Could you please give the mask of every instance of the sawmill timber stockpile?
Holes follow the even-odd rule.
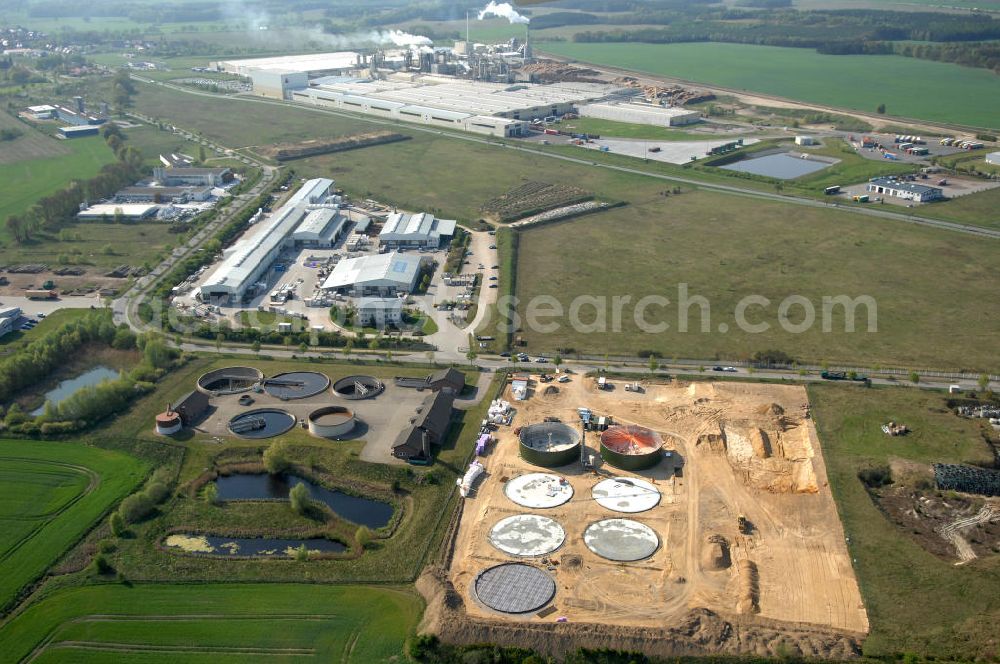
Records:
[[[636,650],[655,656],[791,654],[817,658],[857,658],[869,624],[826,476],[827,472],[803,387],[732,382],[648,383],[639,391],[599,390],[593,381],[581,376],[561,385],[559,393],[543,397],[539,388],[519,404],[514,422],[495,431],[498,442],[482,460],[487,471],[475,494],[464,500],[459,518],[445,543],[445,564],[430,567],[417,582],[429,605],[420,628],[452,643],[499,643],[533,648],[558,657],[582,647]],[[609,417],[641,440],[663,441],[658,464],[637,470],[618,469],[600,458],[600,433],[582,436],[578,460],[544,472],[523,457],[517,429],[556,419],[578,431],[580,409]],[[545,575],[553,579],[553,597],[531,610],[510,613],[482,600],[476,589],[488,578],[490,599],[530,588],[536,600],[544,600]],[[520,568],[490,571],[509,562],[532,566],[544,575]]]

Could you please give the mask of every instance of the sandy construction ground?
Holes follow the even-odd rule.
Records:
[[[556,394],[542,394],[546,386],[535,383],[526,401],[515,403],[518,412],[511,427],[500,427],[497,443],[483,460],[487,471],[475,492],[466,500],[447,575],[472,618],[551,624],[563,615],[569,622],[661,628],[699,608],[752,621],[758,618],[859,634],[867,633],[869,625],[826,476],[825,466],[803,387],[743,383],[678,383],[644,386],[643,392],[626,392],[621,381],[605,392],[597,389],[593,379],[574,374],[570,383],[558,384]],[[660,433],[673,453],[653,469],[635,474],[615,469],[599,460],[599,434],[588,431],[584,440],[597,468],[587,471],[578,463],[551,470],[532,466],[520,458],[514,429],[552,416],[578,427],[577,408],[583,405],[620,423],[643,425]],[[520,560],[546,570],[555,580],[554,613],[511,615],[498,612],[479,602],[471,588],[479,572],[496,564]],[[491,528],[502,518],[530,512],[555,519],[567,532],[563,546],[547,556],[517,559],[496,549],[487,539]],[[648,559],[623,564],[602,558],[586,548],[582,532],[591,522],[614,517],[632,518],[657,532],[661,545]],[[590,490],[596,482],[610,476],[644,478],[657,486],[662,496],[657,507],[635,514],[619,514],[597,504]],[[550,472],[566,479],[575,490],[571,501],[550,509],[526,509],[507,499],[503,490],[506,480],[531,472]],[[753,525],[749,534],[740,534],[737,522],[741,514]]]

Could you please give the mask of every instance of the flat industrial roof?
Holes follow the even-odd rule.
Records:
[[[238,69],[243,71],[258,70],[270,70],[281,69],[300,72],[322,71],[354,68],[358,59],[358,53],[349,51],[310,54],[242,59],[234,59],[219,61],[217,65],[228,70]]]
[[[113,218],[119,210],[126,216],[142,217],[151,214],[157,210],[159,206],[154,204],[112,203],[105,203],[103,204],[96,204],[78,213],[78,216],[89,217],[100,217],[106,215]]]
[[[371,256],[364,256],[343,260],[338,263],[322,286],[325,289],[345,288],[356,284],[377,281],[391,281],[405,287],[411,286],[420,267],[421,260],[419,256],[393,252]]]
[[[675,107],[656,106],[631,102],[622,102],[618,103],[608,102],[595,102],[584,105],[581,110],[588,108],[621,109],[629,112],[658,117],[662,116],[671,117],[676,117],[694,115],[699,115],[698,111]]]
[[[591,83],[517,84],[510,85],[459,80],[423,78],[417,82],[387,81],[356,83],[352,82],[323,84],[311,90],[318,92],[323,91],[398,102],[411,106],[474,115],[490,116],[528,109],[543,109],[553,105],[586,102],[628,92],[617,86]]]

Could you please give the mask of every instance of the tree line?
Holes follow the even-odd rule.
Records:
[[[116,125],[108,124],[102,130],[106,143],[115,153],[116,161],[103,167],[97,175],[89,179],[72,181],[69,186],[39,200],[24,215],[11,215],[6,219],[5,226],[18,245],[29,241],[40,232],[56,232],[67,223],[74,222],[83,202],[108,197],[123,187],[129,185],[143,176],[143,155],[137,148],[126,144],[125,136]]]
[[[583,31],[573,35],[573,41],[585,43],[621,42],[666,43],[710,42],[736,43],[814,49],[823,54],[842,55],[856,54],[879,55],[896,54],[990,69],[1000,73],[1000,46],[990,40],[1000,39],[1000,21],[988,15],[959,15],[858,10],[801,11],[780,9],[765,12],[736,9],[710,10],[696,8],[690,11],[649,12],[614,18],[615,22],[651,26],[637,29]]]
[[[20,348],[0,362],[0,403],[9,402],[25,390],[39,383],[91,345],[100,345],[121,350],[142,350],[142,360],[131,369],[114,380],[103,381],[93,386],[82,388],[58,404],[46,402],[42,415],[34,416],[24,412],[16,402],[10,404],[4,414],[3,427],[14,433],[49,435],[77,431],[92,426],[110,415],[122,412],[135,399],[152,390],[154,385],[177,360],[178,353],[156,335],[136,335],[126,326],[117,326],[112,322],[111,311],[95,310],[73,321],[68,322]]]

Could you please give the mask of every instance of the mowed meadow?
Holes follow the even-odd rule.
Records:
[[[874,113],[880,104],[885,104],[889,115],[991,128],[1000,127],[1000,79],[990,70],[889,55],[824,55],[810,49],[707,42],[672,44],[548,42],[537,46],[545,52],[582,61],[814,103]]]

